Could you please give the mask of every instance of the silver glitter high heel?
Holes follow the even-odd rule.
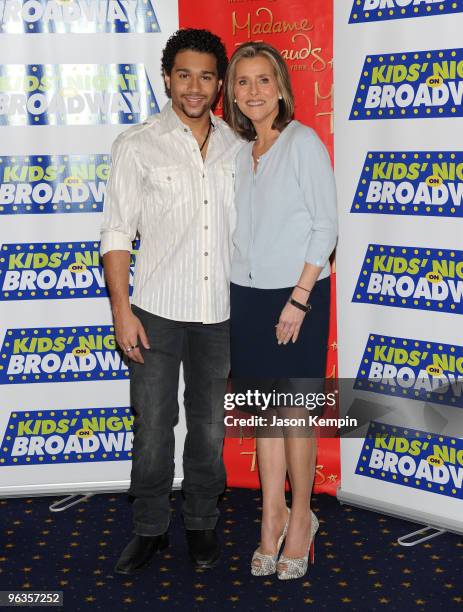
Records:
[[[311,536],[306,555],[301,558],[291,558],[281,555],[278,563],[285,564],[287,568],[279,570],[277,566],[277,577],[281,580],[287,580],[301,578],[306,574],[307,570],[309,557],[312,564],[314,564],[314,539],[319,526],[318,520],[315,514],[311,510]]]
[[[260,553],[258,549],[255,550],[251,561],[251,574],[254,576],[267,576],[275,573],[277,560],[281,547],[286,536],[289,524],[290,513],[290,509],[287,507],[288,516],[282,533],[278,540],[276,553],[273,555]],[[260,560],[260,565],[255,565],[253,564],[255,560]]]

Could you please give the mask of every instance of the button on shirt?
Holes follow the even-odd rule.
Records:
[[[236,160],[235,198],[237,210],[237,223],[233,238],[235,249],[233,257],[231,279],[234,284],[265,289],[283,288],[293,286],[297,283],[306,262],[322,267],[319,280],[330,275],[329,257],[336,244],[337,228],[336,190],[329,156],[323,144],[313,130],[294,120],[284,130],[269,150],[260,157],[256,172],[254,172],[252,153],[253,141],[244,145],[238,153]]]
[[[136,261],[132,303],[149,312],[172,320],[211,323],[221,322],[229,317],[229,280],[232,248],[231,235],[236,221],[233,201],[234,157],[242,143],[222,120],[211,114],[212,128],[204,163],[193,133],[180,119],[173,109],[170,100],[162,111],[143,124],[132,127],[118,136],[112,147],[112,166],[106,192],[101,237],[101,254],[114,250],[132,250],[132,243],[138,230],[140,237],[140,246]]]

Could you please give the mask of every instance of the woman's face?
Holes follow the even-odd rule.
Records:
[[[257,56],[253,58],[244,58],[238,61],[236,65],[234,87],[234,96],[239,109],[253,124],[259,124],[267,121],[272,123],[278,114],[279,106],[279,94],[277,80],[271,62],[265,57],[261,56]]]

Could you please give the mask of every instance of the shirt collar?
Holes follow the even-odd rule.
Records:
[[[160,112],[161,124],[161,134],[169,133],[177,128],[181,128],[182,130],[188,127],[181,120],[177,114],[172,107],[172,101],[169,99]],[[212,125],[213,132],[219,125],[217,118],[211,111],[210,113],[210,118]]]

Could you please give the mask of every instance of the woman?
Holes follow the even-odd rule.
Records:
[[[251,42],[241,45],[232,56],[225,79],[224,116],[234,131],[247,141],[237,155],[235,196],[237,212],[237,224],[233,239],[235,248],[231,276],[231,354],[233,379],[324,379],[329,319],[330,268],[329,258],[335,246],[337,231],[336,194],[329,156],[314,131],[293,119],[294,101],[287,67],[279,52],[268,44]],[[306,573],[309,555],[319,523],[310,509],[310,497],[315,472],[316,442],[314,437],[279,435],[272,432],[272,437],[257,436],[257,452],[263,499],[263,510],[260,545],[253,555],[251,569],[252,575],[269,575],[276,571],[280,579],[300,578]],[[292,511],[286,507],[284,486],[287,473],[292,487]],[[278,562],[277,558],[283,541],[285,545]]]

